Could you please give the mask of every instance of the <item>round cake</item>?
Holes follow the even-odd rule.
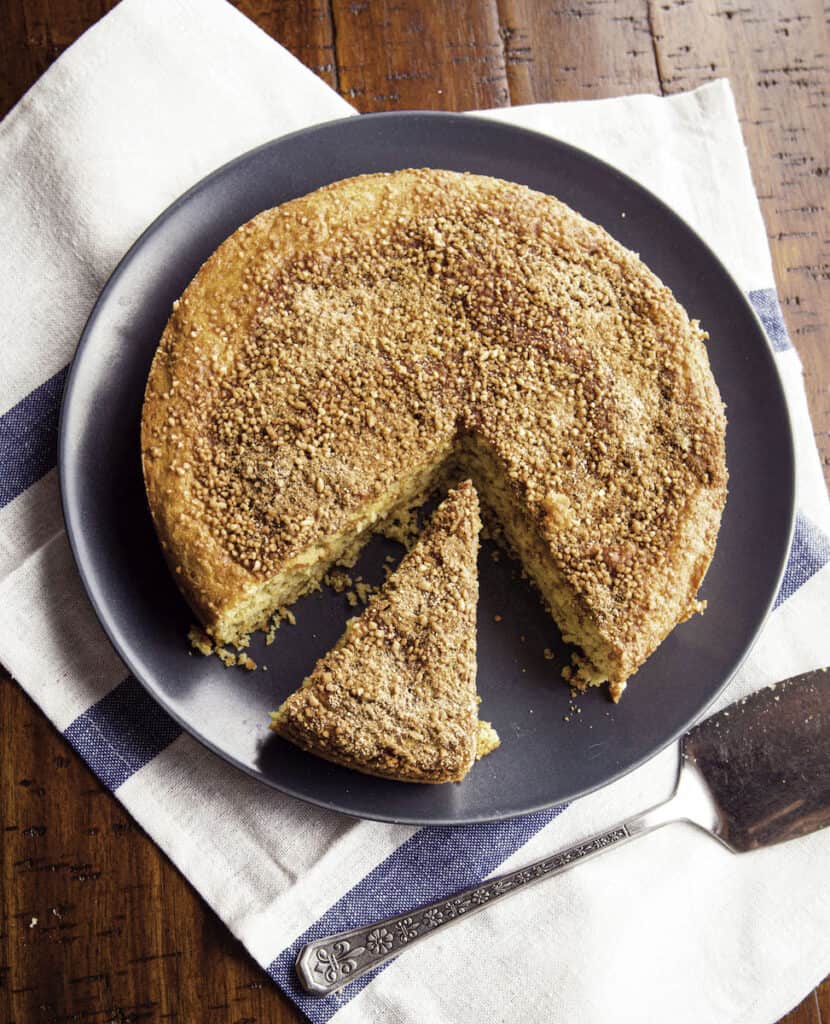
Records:
[[[205,263],[173,309],[150,371],[142,419],[142,457],[149,505],[166,558],[190,606],[217,643],[237,642],[312,588],[334,563],[351,560],[372,533],[419,504],[449,479],[470,476],[568,641],[580,648],[575,683],[608,681],[616,698],[629,677],[677,624],[699,608],[696,594],[713,554],[726,494],[725,413],[707,360],[704,332],[638,257],[557,199],[516,184],[476,175],[424,169],[369,175],[341,181],[261,214],[235,232]]]

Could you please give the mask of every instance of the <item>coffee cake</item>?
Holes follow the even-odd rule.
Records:
[[[574,683],[609,681],[613,697],[672,628],[699,608],[696,595],[714,550],[726,492],[725,413],[707,361],[704,332],[642,261],[603,230],[552,197],[495,178],[426,169],[346,179],[259,215],[232,235],[207,261],[175,306],[153,362],[143,410],[142,453],[149,503],[165,555],[186,598],[216,642],[237,641],[312,588],[335,562],[349,560],[384,520],[420,504],[454,464],[471,476],[567,639],[583,652]]]

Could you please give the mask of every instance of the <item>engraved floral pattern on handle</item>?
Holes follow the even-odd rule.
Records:
[[[384,955],[391,950],[393,943],[393,938],[390,932],[384,927],[374,928],[367,936],[366,941],[366,946],[370,953],[376,956]]]
[[[419,924],[414,922],[412,916],[408,916],[403,919],[397,921],[396,926],[398,933],[399,940],[403,945],[418,936],[419,930]]]
[[[333,991],[405,949],[414,942],[440,927],[487,906],[489,902],[630,836],[627,826],[623,825],[581,844],[539,862],[406,914],[314,942],[305,947],[298,958],[297,970],[302,982],[309,990],[322,995]]]
[[[432,929],[442,924],[445,918],[442,910],[438,907],[433,907],[425,911],[422,918],[422,924],[425,928]]]
[[[333,943],[328,947],[318,948],[316,952],[317,962],[314,968],[315,972],[321,973],[329,984],[335,984],[342,978],[348,977],[356,970],[358,965],[357,960],[365,951],[363,947],[352,947],[348,940],[341,940]]]

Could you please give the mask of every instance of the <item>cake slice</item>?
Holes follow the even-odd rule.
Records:
[[[489,724],[478,722],[476,686],[476,609],[478,592],[477,555],[480,525],[478,497],[469,480],[447,495],[414,546],[360,616],[351,619],[338,644],[320,660],[304,682],[272,715],[271,729],[298,746],[328,760],[365,773],[403,781],[437,783],[460,780],[467,774],[479,751],[489,753],[499,742]]]

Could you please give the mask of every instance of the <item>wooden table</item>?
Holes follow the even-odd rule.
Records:
[[[635,92],[671,94],[721,76],[731,78],[769,233],[779,292],[790,333],[803,361],[814,425],[826,472],[830,472],[830,340],[827,320],[830,243],[826,223],[830,176],[830,32],[820,0],[567,0],[420,0],[241,0],[237,6],[363,112],[415,108],[458,110],[551,100],[591,99]],[[13,682],[0,677],[2,901],[0,908],[0,1024],[73,1021],[154,1022],[294,1022],[300,1019],[242,948]],[[104,0],[0,0],[0,115],[4,114],[59,54],[114,3]],[[786,1018],[787,1024],[830,1024],[830,979]]]

